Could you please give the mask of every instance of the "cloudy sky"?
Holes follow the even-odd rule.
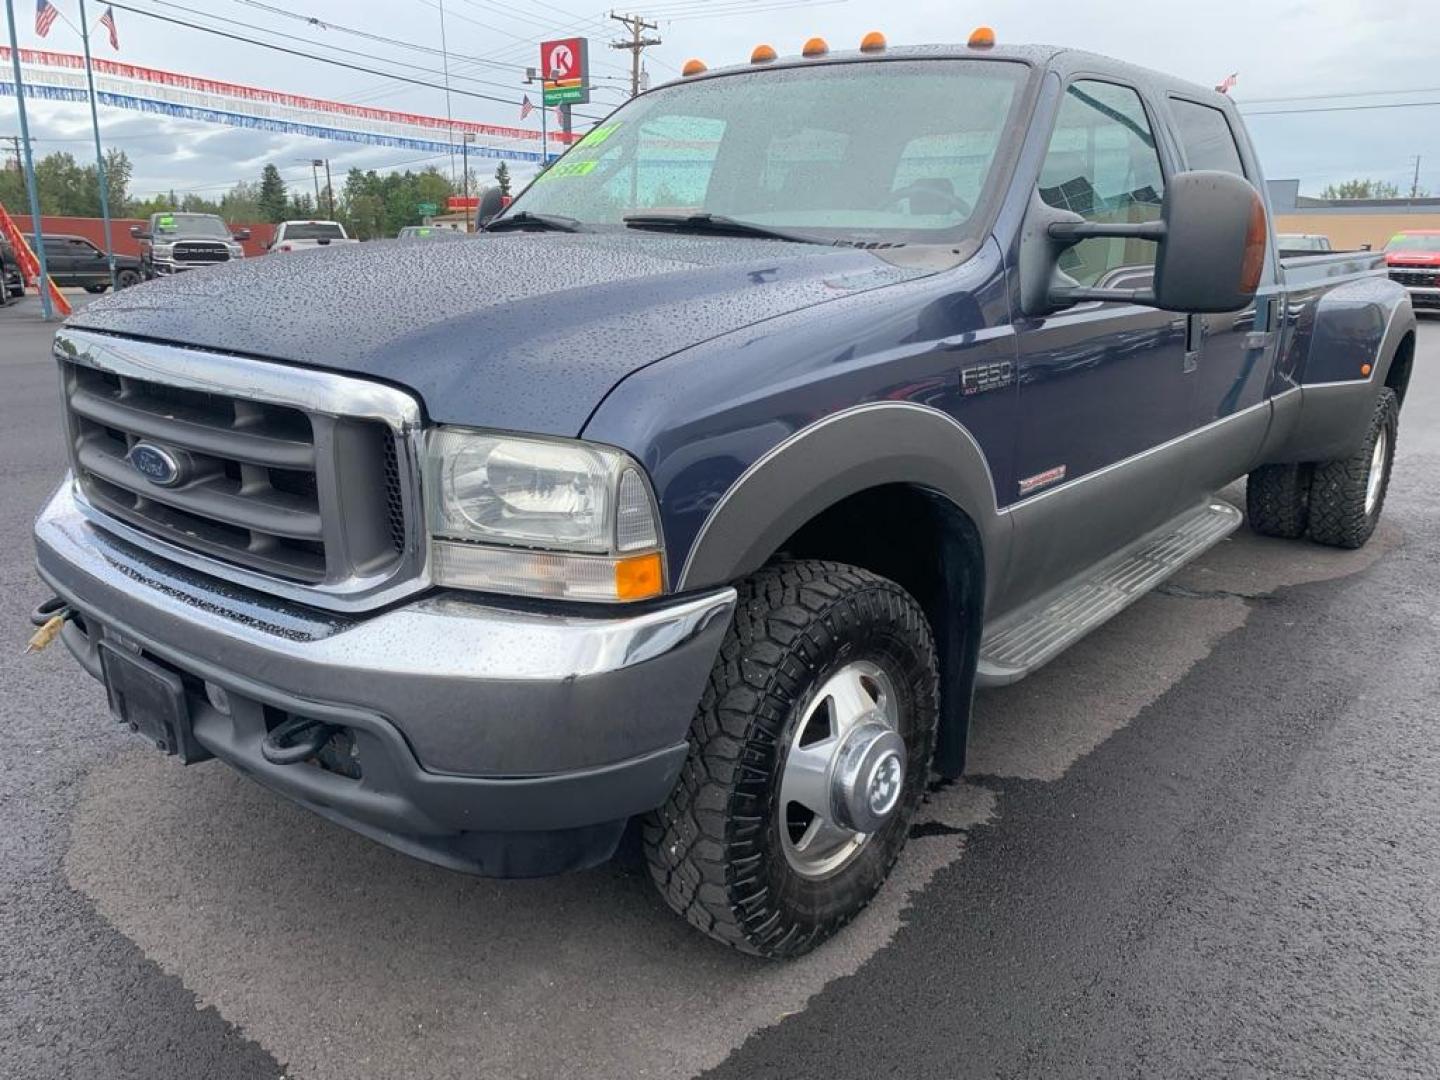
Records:
[[[849,47],[867,30],[882,29],[894,44],[963,40],[976,23],[993,25],[1002,41],[1068,43],[1211,84],[1238,72],[1236,90],[1270,178],[1301,178],[1303,191],[1317,193],[1328,182],[1369,175],[1409,188],[1415,155],[1421,156],[1421,185],[1440,195],[1440,106],[1370,108],[1404,102],[1440,102],[1440,25],[1434,0],[1211,0],[1204,4],[1171,0],[987,0],[980,4],[935,0],[657,0],[634,8],[658,21],[663,44],[646,52],[651,82],[673,79],[686,58],[700,56],[713,66],[743,60],[759,40],[792,54],[811,33],[826,36],[834,48]],[[102,134],[136,163],[132,192],[195,191],[214,197],[273,161],[292,184],[309,187],[311,157],[329,157],[335,171],[417,164],[418,151],[359,147],[101,109]],[[427,81],[440,81],[440,56],[310,24],[297,15],[434,50],[442,44],[439,0],[129,0],[135,8]],[[597,93],[585,112],[597,116],[622,99],[630,54],[605,47],[621,30],[588,0],[443,0],[453,87],[519,101],[525,66],[537,64],[537,40],[576,33],[589,37]],[[444,93],[281,53],[116,9],[122,51],[116,55],[99,34],[96,54],[180,72],[382,107],[445,115]],[[88,116],[82,104],[31,102],[30,119],[37,150],[88,153]],[[61,20],[43,42],[33,34],[33,0],[14,0],[22,45],[79,52],[78,36]],[[450,104],[456,118],[517,125],[517,107],[455,94]],[[19,131],[14,99],[0,96],[0,137]],[[78,0],[53,0],[66,17],[78,22]],[[1268,113],[1348,105],[1349,111]],[[91,2],[92,21],[104,9]]]

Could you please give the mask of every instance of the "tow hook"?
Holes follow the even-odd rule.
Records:
[[[294,764],[315,756],[338,729],[334,726],[312,718],[300,716],[285,721],[266,734],[260,746],[263,757],[272,764]]]
[[[76,615],[75,610],[59,597],[52,597],[36,607],[30,615],[30,623],[38,628],[30,638],[24,651],[25,654],[41,651],[49,645],[59,633],[65,623]]]

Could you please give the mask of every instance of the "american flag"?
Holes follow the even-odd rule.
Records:
[[[1238,73],[1231,73],[1219,84],[1215,88],[1219,93],[1226,94],[1236,85],[1238,77]]]
[[[58,9],[48,0],[37,0],[36,21],[35,26],[36,34],[42,38],[46,36],[59,14]]]
[[[520,114],[520,120],[526,119],[531,112],[534,111],[534,105],[526,94],[522,99]]]
[[[112,49],[118,51],[118,34],[114,17],[113,7],[108,7],[98,22],[106,28]]]

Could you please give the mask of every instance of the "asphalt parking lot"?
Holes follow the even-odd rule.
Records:
[[[0,311],[0,609],[5,619],[0,672],[0,1074],[7,1077],[292,1078],[435,1077],[851,1077],[1440,1076],[1440,505],[1432,481],[1440,464],[1440,323],[1424,319],[1386,517],[1371,546],[1353,554],[1239,533],[1028,681],[980,697],[968,779],[933,791],[894,879],[865,917],[817,953],[787,966],[740,958],[694,934],[655,897],[635,851],[589,874],[521,883],[473,880],[408,860],[294,808],[216,763],[185,769],[116,731],[100,690],[59,648],[22,658],[29,609],[45,595],[31,568],[29,522],[63,470],[56,383],[35,299]]]

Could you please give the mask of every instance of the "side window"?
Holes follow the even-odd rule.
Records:
[[[1188,167],[1194,170],[1217,170],[1244,177],[1244,169],[1232,130],[1223,112],[1215,108],[1180,99],[1171,99],[1171,106]]]
[[[1142,223],[1159,219],[1164,183],[1155,139],[1138,93],[1130,88],[1093,79],[1074,82],[1065,93],[1039,181],[1039,194],[1049,205],[1078,213],[1089,221],[1109,223]],[[1156,249],[1152,242],[1121,238],[1089,238],[1062,255],[1061,268],[1082,285],[1095,285],[1118,270],[1153,267]]]

